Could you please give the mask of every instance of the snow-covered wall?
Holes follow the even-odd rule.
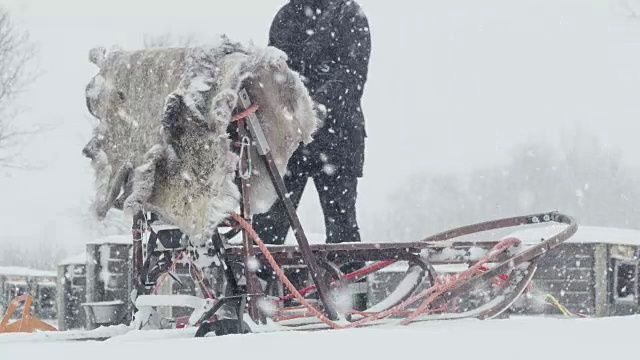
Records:
[[[32,277],[56,277],[57,275],[56,271],[46,270],[40,270],[22,267],[0,267],[0,276],[9,276]]]

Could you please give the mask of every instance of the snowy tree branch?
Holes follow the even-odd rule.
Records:
[[[640,19],[640,15],[638,14],[638,10],[636,10],[634,6],[633,7],[629,1],[630,0],[621,0],[620,3],[624,9],[624,10],[628,12],[629,16],[633,19],[637,20]]]
[[[42,129],[38,128],[30,130],[15,130],[12,123],[20,111],[15,99],[36,79],[36,74],[31,72],[31,66],[35,58],[35,50],[30,41],[28,33],[17,28],[12,19],[8,10],[0,6],[0,167],[13,168],[24,168],[14,161],[16,154],[9,151],[15,147],[18,138],[40,132]]]

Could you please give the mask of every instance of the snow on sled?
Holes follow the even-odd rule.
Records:
[[[204,48],[166,48],[106,53],[103,49],[92,50],[91,59],[100,69],[87,88],[87,107],[100,121],[83,153],[91,159],[96,175],[95,213],[101,218],[112,208],[124,209],[132,218],[133,234],[132,278],[135,288],[130,298],[133,317],[130,330],[183,328],[195,336],[279,330],[337,329],[395,323],[406,325],[423,320],[472,317],[486,319],[500,315],[527,289],[536,270],[538,258],[576,233],[577,225],[572,217],[555,212],[513,217],[461,227],[419,241],[402,243],[353,243],[310,245],[281,179],[288,160],[300,142],[309,143],[321,121],[314,104],[298,75],[286,66],[286,56],[277,49],[242,46],[223,38],[220,44]],[[372,274],[398,263],[408,263],[408,270],[394,291],[382,301],[357,311],[350,303],[352,289]],[[298,244],[294,246],[268,246],[262,242],[251,226],[251,216],[265,211],[279,198],[283,201]],[[469,241],[461,238],[490,230],[543,223],[562,223],[566,228],[538,244],[522,244],[516,237],[495,241]],[[158,290],[177,264],[187,264],[201,295],[158,295]],[[307,270],[309,283],[297,290],[284,269],[293,265]],[[165,305],[192,308],[191,315],[177,319],[163,317],[158,309]],[[447,276],[436,270],[440,265],[463,264],[466,270]],[[343,263],[365,260],[367,267],[345,274],[340,270]],[[257,270],[272,272],[273,278],[259,279]]]

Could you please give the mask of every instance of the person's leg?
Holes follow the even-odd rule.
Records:
[[[356,213],[357,189],[358,178],[356,177],[341,175],[330,175],[323,173],[314,176],[314,182],[319,195],[325,219],[326,234],[328,243],[361,242],[360,233]],[[366,288],[366,281],[364,280],[357,283],[355,287],[357,289],[354,299],[354,308],[358,310],[365,310],[367,305]],[[341,271],[346,274],[364,267],[366,263],[359,261],[341,264]]]
[[[355,177],[348,177],[343,175],[333,176],[322,173],[314,176],[314,182],[319,195],[322,209],[324,214],[327,239],[327,243],[359,242],[361,241],[356,214],[357,186],[358,179]]]
[[[265,244],[270,244],[281,245],[285,242],[290,226],[289,220],[284,203],[281,199],[277,199],[270,209],[266,213],[254,215],[252,223],[253,227]],[[287,171],[283,178],[286,189],[290,199],[297,210],[298,206],[309,177],[309,164],[302,148],[298,148],[293,154],[289,162]]]

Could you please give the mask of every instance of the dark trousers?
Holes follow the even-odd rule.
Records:
[[[316,187],[324,216],[327,239],[326,243],[361,242],[356,215],[357,183],[358,177],[341,175],[337,172],[331,171],[330,167],[318,160],[314,161],[304,154],[303,149],[295,152],[290,161],[288,170],[284,177],[284,182],[290,199],[296,210],[308,181],[311,177]],[[279,199],[267,213],[256,215],[253,219],[253,227],[265,243],[279,245],[284,244],[290,225],[283,202]]]
[[[313,154],[301,147],[292,156],[289,162],[287,171],[283,178],[290,199],[296,209],[297,209],[308,180],[312,178],[318,193],[321,206],[324,216],[327,243],[361,242],[360,234],[356,214],[356,206],[358,178],[352,175],[347,175],[343,172],[322,161],[322,156]],[[284,243],[290,227],[290,223],[283,202],[279,199],[267,213],[253,216],[253,227],[264,242],[268,244],[280,245]],[[364,262],[353,262],[346,264],[339,264],[345,274],[365,266]],[[357,302],[365,301],[362,296],[358,296]],[[362,308],[364,304],[357,304],[357,308]]]

